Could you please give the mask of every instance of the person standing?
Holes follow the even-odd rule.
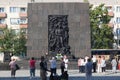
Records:
[[[66,55],[64,55],[64,59],[63,60],[65,64],[65,68],[67,72],[68,69],[68,59]]]
[[[102,72],[101,63],[101,56],[99,56],[97,62],[97,69],[98,73]]]
[[[85,64],[86,64],[89,58],[87,55],[86,55],[84,59],[85,59]]]
[[[93,62],[92,64],[90,57],[87,61],[87,62],[85,66],[86,79],[87,80],[93,80],[91,79],[92,73]]]
[[[112,66],[112,69],[113,73],[116,73],[117,62],[115,58],[113,58],[111,62]]]
[[[30,72],[30,79],[33,77],[35,77],[35,70],[36,66],[35,68],[36,59],[35,61],[34,57],[32,57],[29,62]]]
[[[93,72],[96,72],[96,68],[97,62],[96,64],[97,61],[96,56],[94,56],[92,57],[93,67]]]
[[[61,62],[60,67],[61,71],[61,75],[63,75],[65,67],[65,63],[63,59],[64,58],[61,58]]]
[[[103,55],[101,62],[102,73],[103,72],[105,72],[106,64],[105,57]]]
[[[41,80],[47,80],[47,70],[48,72],[47,66],[47,62],[45,60],[44,56],[41,56],[40,67],[40,74]]]
[[[16,65],[15,67],[16,63],[16,60],[14,58],[10,61],[9,65],[11,70],[11,77],[15,77],[16,71]]]
[[[57,65],[56,61],[54,57],[51,58],[53,59],[48,61],[50,61],[50,67],[51,75],[56,74],[56,69]]]
[[[120,58],[118,61],[118,70],[120,70]]]
[[[82,72],[81,67],[81,57],[80,59],[79,57],[78,62],[79,73]]]
[[[85,65],[86,63],[84,58],[81,58],[81,73],[84,73],[85,71]]]

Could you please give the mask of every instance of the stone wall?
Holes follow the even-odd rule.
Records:
[[[69,44],[71,48],[70,47],[71,54],[76,55],[74,56],[78,57],[82,56],[83,57],[87,55],[89,56],[91,55],[90,48],[90,30],[89,13],[89,4],[87,3],[77,3],[73,2],[69,3],[65,2],[67,3],[29,3],[28,6],[28,33],[27,50],[27,55],[28,57],[32,57],[33,56],[38,58],[42,55],[45,55],[46,52],[48,52],[48,16],[51,15],[66,15],[68,16],[67,20],[68,18],[69,35]]]

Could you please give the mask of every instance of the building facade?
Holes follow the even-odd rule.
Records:
[[[0,3],[0,28],[7,28],[5,27],[10,28],[16,30],[16,31],[22,28],[24,28],[26,31],[27,27],[27,5],[29,1],[29,0],[22,1],[18,0],[3,0],[5,1],[1,0]]]

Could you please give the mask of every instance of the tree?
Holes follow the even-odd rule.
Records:
[[[6,29],[0,29],[0,30],[2,33],[0,36],[0,51],[3,52],[12,52],[13,49],[14,37],[15,36],[14,31],[13,33],[11,29],[4,28]]]
[[[91,4],[90,9],[90,19],[91,33],[91,48],[94,49],[109,49],[113,48],[113,37],[112,28],[108,26],[108,24],[111,18],[108,14],[108,12],[106,8],[105,9],[104,4],[102,4],[94,8],[93,7]]]
[[[0,35],[0,50],[1,52],[5,52],[12,53],[14,55],[19,55],[23,53],[25,54],[26,52],[26,48],[25,43],[26,45],[26,39],[25,34],[22,29],[21,31],[20,29],[20,31],[16,33],[16,31],[11,29],[6,28],[4,29],[0,29],[0,32],[1,30],[3,34]]]
[[[21,28],[20,32],[16,33],[16,38],[14,40],[14,54],[19,55],[25,55],[26,51],[26,45],[25,47],[26,41],[26,37],[25,33]]]

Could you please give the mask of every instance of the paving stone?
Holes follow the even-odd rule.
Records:
[[[36,71],[36,75],[37,77],[30,79],[29,76],[29,70],[19,70],[18,72],[17,70],[16,77],[17,78],[11,78],[10,75],[10,71],[0,71],[0,80],[41,80],[39,76],[40,75],[39,72],[41,71],[37,70]],[[107,73],[95,73],[91,74],[94,76],[92,76],[92,80],[120,80],[120,71],[117,71],[117,73],[113,73],[109,70],[107,71],[105,72]],[[68,72],[69,76],[69,80],[85,80],[85,73],[78,73],[78,70],[69,70]],[[60,70],[57,70],[57,71],[59,74],[57,75],[60,75]],[[50,73],[48,73],[48,80],[49,80],[49,77]]]

